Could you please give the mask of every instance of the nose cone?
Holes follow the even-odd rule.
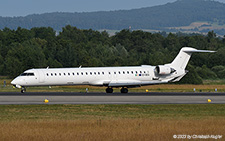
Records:
[[[14,79],[13,80],[11,83],[12,85],[18,88],[19,88],[24,85],[24,81],[21,77],[17,77]]]
[[[16,78],[15,79],[11,81],[11,84],[17,88],[21,88],[21,87],[23,84],[21,78],[18,77]]]
[[[16,85],[16,80],[15,79],[11,81],[12,86],[13,85]]]

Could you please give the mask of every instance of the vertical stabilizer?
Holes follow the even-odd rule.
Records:
[[[216,51],[202,50],[198,50],[194,48],[188,47],[183,47],[180,51],[179,53],[170,65],[172,65],[170,66],[176,69],[180,69],[184,70],[185,69],[192,54],[192,53],[199,52],[214,52]]]

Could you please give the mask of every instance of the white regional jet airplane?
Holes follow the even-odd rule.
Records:
[[[13,80],[11,84],[17,88],[21,88],[22,93],[26,91],[25,87],[36,86],[46,86],[69,85],[85,85],[102,86],[106,86],[106,93],[113,93],[113,87],[121,87],[121,93],[127,93],[128,89],[126,88],[138,87],[146,85],[150,85],[157,84],[179,81],[187,72],[185,69],[190,58],[192,53],[199,52],[214,52],[216,51],[203,50],[199,50],[189,47],[183,47],[172,63],[168,64],[155,66],[145,65],[140,66],[120,67],[87,67],[81,68],[83,67],[75,68],[59,68],[31,69],[27,70]]]

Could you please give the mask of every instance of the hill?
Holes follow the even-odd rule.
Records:
[[[134,29],[148,29],[163,30],[172,31],[183,30],[187,30],[187,28],[182,28],[182,27],[191,25],[194,22],[203,22],[207,24],[202,24],[199,26],[211,27],[209,28],[200,29],[200,27],[189,28],[189,30],[194,31],[209,30],[213,30],[212,26],[218,27],[214,29],[221,32],[221,34],[225,34],[225,4],[219,2],[208,0],[179,0],[172,3],[168,3],[164,5],[157,6],[138,9],[127,10],[111,11],[88,12],[80,13],[65,13],[59,12],[40,14],[36,14],[30,15],[23,17],[0,17],[0,29],[7,27],[15,29],[19,26],[23,28],[42,27],[51,27],[57,30],[61,30],[61,28],[68,24],[83,29],[103,29],[120,30],[126,28],[130,26]]]

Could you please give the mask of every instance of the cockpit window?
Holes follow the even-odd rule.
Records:
[[[23,73],[19,76],[34,76],[34,73]]]

